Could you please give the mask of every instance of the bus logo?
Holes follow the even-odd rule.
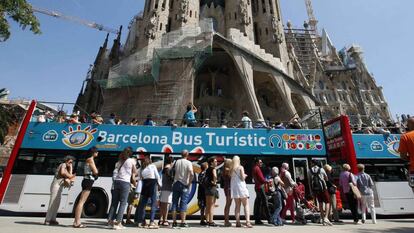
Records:
[[[50,130],[48,131],[44,134],[42,139],[44,140],[42,141],[52,142],[57,140],[58,138],[58,133],[54,130]]]
[[[82,148],[90,144],[91,142],[94,138],[93,134],[97,132],[97,129],[91,129],[91,126],[88,126],[82,130],[81,125],[77,125],[75,130],[71,125],[69,128],[69,133],[62,129],[62,133],[64,137],[61,141],[68,147],[77,149]]]
[[[399,146],[399,141],[400,141],[398,137],[394,136],[389,136],[387,140],[383,142],[387,145],[387,150],[392,154],[399,157],[400,155],[399,150],[398,152]]]

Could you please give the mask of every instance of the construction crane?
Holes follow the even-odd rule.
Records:
[[[317,24],[318,22],[315,17],[312,4],[312,0],[305,0],[306,7],[309,21],[309,25],[311,29],[311,30],[315,32],[315,34],[318,34]]]
[[[118,30],[110,28],[98,23],[85,20],[81,19],[71,16],[64,15],[59,12],[53,11],[48,10],[35,7],[32,6],[32,10],[35,12],[43,14],[57,18],[61,18],[62,19],[67,20],[81,24],[82,24],[89,27],[94,28],[100,31],[104,31],[109,33],[118,34],[119,32]]]

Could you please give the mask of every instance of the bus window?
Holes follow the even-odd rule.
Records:
[[[406,170],[404,166],[402,165],[378,165],[378,164],[374,166],[368,165],[370,166],[366,165],[365,170],[365,172],[369,174],[372,178],[374,181],[381,182],[390,182],[407,181],[405,170]]]

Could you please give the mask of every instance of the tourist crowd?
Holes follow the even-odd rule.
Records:
[[[113,171],[112,199],[107,221],[110,228],[117,229],[123,229],[125,224],[133,224],[141,228],[155,229],[160,227],[187,228],[186,216],[192,185],[198,185],[197,201],[200,212],[200,225],[211,227],[219,226],[214,222],[216,201],[219,197],[219,188],[223,189],[225,197],[224,218],[224,227],[230,226],[252,228],[253,224],[250,219],[250,213],[249,199],[251,195],[246,184],[246,178],[250,175],[254,182],[255,198],[253,210],[254,225],[262,225],[262,219],[275,226],[282,226],[286,223],[287,211],[289,211],[292,223],[305,223],[309,213],[313,214],[311,219],[326,226],[332,226],[332,222],[340,222],[338,212],[337,200],[339,189],[344,194],[355,223],[359,223],[358,206],[361,207],[362,223],[365,223],[367,208],[369,208],[373,223],[376,223],[374,203],[374,184],[370,176],[364,172],[364,165],[358,164],[359,173],[355,175],[350,172],[350,165],[344,164],[339,179],[339,188],[335,183],[332,176],[334,170],[328,165],[322,166],[318,160],[312,160],[311,167],[308,172],[308,181],[294,181],[290,173],[288,163],[284,163],[279,167],[266,168],[261,159],[255,159],[255,164],[251,174],[247,174],[238,156],[223,161],[223,166],[218,170],[218,162],[216,157],[210,157],[204,162],[200,164],[200,171],[197,176],[193,167],[193,163],[188,160],[189,152],[183,150],[181,159],[173,161],[172,157],[167,156],[161,175],[149,155],[138,158],[129,147],[122,151]],[[59,165],[52,183],[50,201],[44,225],[57,225],[56,217],[63,188],[72,186],[75,181],[72,164],[75,158],[68,156],[63,163]],[[74,228],[82,228],[86,226],[81,223],[81,215],[84,205],[99,174],[94,160],[98,155],[97,149],[93,146],[88,152],[87,158],[84,166],[84,177],[81,184],[83,190],[75,208]],[[230,223],[230,207],[234,203],[235,224]],[[244,225],[241,221],[241,206],[244,210]],[[134,221],[131,220],[131,210],[135,207]],[[154,219],[159,206],[159,220]],[[150,208],[149,215],[145,215],[148,204]],[[172,223],[168,223],[169,212],[172,217]],[[127,219],[123,223],[123,216],[127,211]],[[305,185],[310,185],[306,193]]]

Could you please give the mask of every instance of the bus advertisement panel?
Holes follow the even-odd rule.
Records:
[[[400,135],[391,135],[373,134],[375,135],[369,134],[353,134],[353,140],[356,153],[357,159],[399,159],[400,157],[398,150],[399,146]]]
[[[75,124],[43,123],[30,123],[21,148],[42,149],[52,148],[58,150],[85,150],[93,146],[106,151],[119,151],[129,146],[135,150],[153,153],[164,153],[168,150],[172,153],[179,153],[185,149],[192,151],[197,148],[201,153],[210,154],[269,155],[306,155],[325,156],[326,152],[322,130],[272,130],[262,129],[258,130],[222,128],[185,128],[163,127],[133,126]]]

